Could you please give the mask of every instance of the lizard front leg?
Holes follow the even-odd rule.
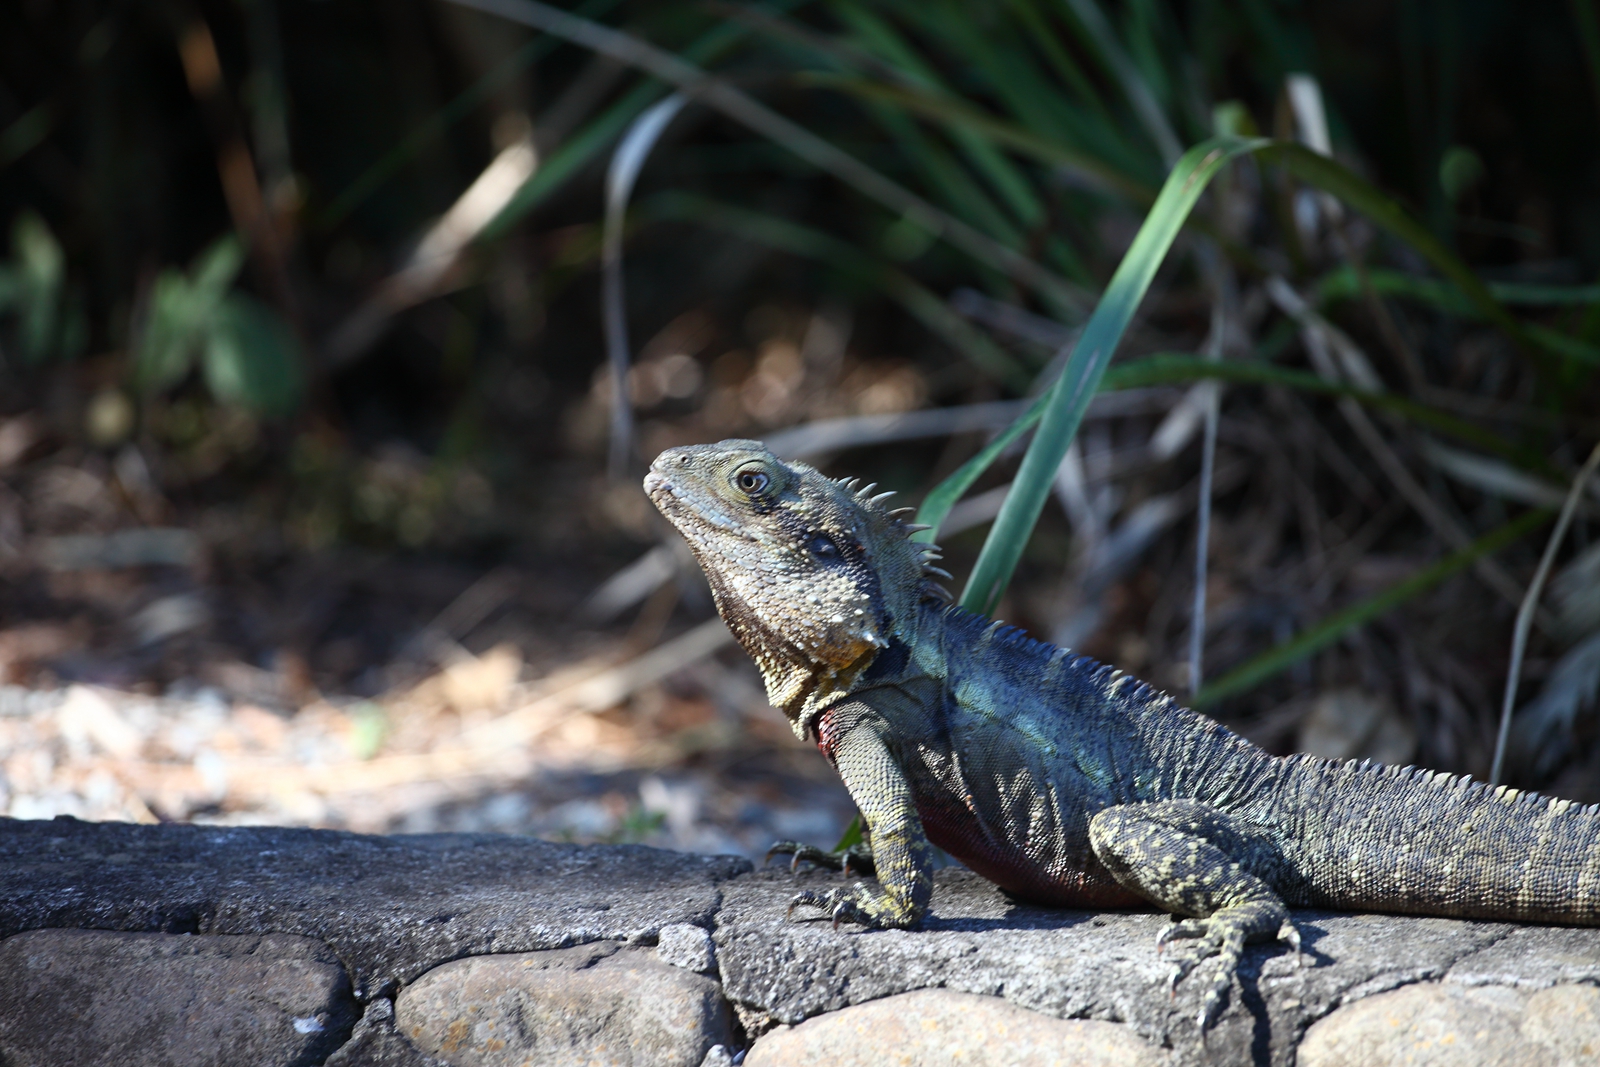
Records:
[[[1193,945],[1174,957],[1173,988],[1199,961],[1217,955],[1220,965],[1205,998],[1198,1020],[1202,1031],[1209,1025],[1232,983],[1244,943],[1277,936],[1299,951],[1299,938],[1282,900],[1270,885],[1246,868],[1266,865],[1249,840],[1226,814],[1199,802],[1183,800],[1124,805],[1103,809],[1090,821],[1089,834],[1096,855],[1118,882],[1171,912],[1191,917],[1166,928],[1157,940],[1158,951],[1173,939],[1193,939]]]
[[[916,925],[926,913],[931,897],[932,849],[923,832],[908,781],[870,719],[848,728],[834,746],[833,756],[841,777],[869,828],[872,852],[880,889],[859,882],[847,888],[802,891],[793,898],[789,912],[804,904],[829,911],[836,925],[846,920],[877,928],[908,928]]]

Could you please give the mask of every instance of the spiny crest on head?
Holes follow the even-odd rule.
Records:
[[[917,509],[910,507],[887,508],[885,503],[897,494],[894,490],[873,495],[878,483],[872,483],[862,486],[859,478],[841,478],[835,483],[850,496],[855,504],[885,532],[899,535],[914,547],[923,579],[920,591],[922,596],[952,601],[954,596],[936,579],[953,580],[953,576],[935,563],[944,557],[940,546],[931,542],[916,542],[911,539],[915,534],[934,528],[928,525],[908,522],[907,518],[915,515]]]

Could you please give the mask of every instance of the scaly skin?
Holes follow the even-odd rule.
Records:
[[[1287,905],[1600,926],[1600,809],[1416,769],[1271,755],[1127,675],[948,605],[930,578],[932,551],[878,498],[771,455],[757,442],[736,440],[664,451],[644,483],[651,498],[686,537],[706,573],[724,621],[761,668],[771,702],[835,764],[868,826],[872,849],[854,856],[858,869],[875,868],[878,884],[799,893],[793,901],[866,926],[912,928],[925,916],[931,895],[930,841],[1019,897],[1057,906],[1088,907],[1151,903],[1182,917],[1157,942],[1188,941],[1175,955],[1174,985],[1202,958],[1221,958],[1199,1015],[1203,1030],[1224,1000],[1245,942],[1276,936],[1299,948]],[[827,853],[786,842],[774,850],[838,865]]]

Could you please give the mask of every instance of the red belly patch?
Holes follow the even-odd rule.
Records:
[[[927,839],[981,876],[1025,900],[1047,906],[1077,908],[1128,907],[1148,903],[1117,883],[1084,845],[1080,861],[1059,872],[1051,871],[1016,847],[989,839],[968,808],[951,799],[916,797],[918,812]],[[823,714],[817,724],[817,745],[824,755],[836,765],[834,749],[839,737],[831,709]]]
[[[987,839],[970,811],[952,806],[928,804],[919,800],[918,812],[929,840],[979,875],[1023,899],[1046,906],[1078,908],[1127,907],[1145,903],[1142,899],[1118,884],[1092,855],[1085,855],[1082,862],[1060,873],[1047,870],[1020,850]]]

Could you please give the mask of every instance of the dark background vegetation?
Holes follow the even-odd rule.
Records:
[[[1284,78],[1306,72],[1322,87],[1335,157],[1397,201],[1483,279],[1521,287],[1515,318],[1558,338],[1529,348],[1445,301],[1402,291],[1432,272],[1417,251],[1346,212],[1339,223],[1282,170],[1242,161],[1171,255],[1119,357],[1201,350],[1214,298],[1198,250],[1219,233],[1238,298],[1226,358],[1310,368],[1297,325],[1265,296],[1268,276],[1283,276],[1359,346],[1387,389],[1493,433],[1517,452],[1522,491],[1448,466],[1414,420],[1378,417],[1379,434],[1440,511],[1474,538],[1564,490],[1600,432],[1600,12],[1593,0],[797,2],[775,5],[591,0],[576,11],[697,62],[1077,288],[1075,308],[959,250],[717,111],[691,103],[655,145],[632,198],[624,260],[636,427],[622,477],[609,477],[600,268],[605,170],[623,127],[667,88],[586,49],[441,0],[15,0],[0,9],[0,285],[0,667],[9,683],[44,688],[81,682],[131,694],[220,695],[229,708],[264,708],[288,729],[350,737],[354,759],[432,751],[574,662],[620,664],[710,614],[692,570],[645,590],[612,616],[579,608],[602,581],[667,537],[636,484],[654,451],[676,443],[772,433],[816,420],[1014,399],[1028,393],[1116,267],[1170,163],[1082,11],[1095,8],[1182,147],[1215,133],[1219,105],[1236,129],[1299,137]],[[1232,386],[1222,401],[1208,589],[1207,678],[1249,662],[1457,549],[1403,499],[1332,399],[1284,386]],[[1546,543],[1547,523],[1494,557],[1513,595],[1468,568],[1209,710],[1271,748],[1394,758],[1483,775],[1492,752],[1516,604]],[[1083,527],[1049,507],[1000,614],[1186,693],[1199,439],[1161,456],[1148,443],[1188,385],[1167,385],[1083,432],[1093,520],[1116,532],[1149,500],[1187,501],[1114,567],[1097,566]],[[812,775],[735,655],[722,651],[705,670],[637,686],[597,713],[611,743],[606,768],[546,767],[533,740],[521,769],[468,768],[462,788],[426,799],[436,809],[526,793],[525,814],[594,794],[604,818],[491,824],[585,834],[662,834],[674,782]],[[1593,708],[1600,667],[1592,495],[1578,514],[1523,672],[1518,705],[1542,701],[1520,731],[1515,781],[1600,800]],[[917,498],[985,441],[970,433],[833,450],[813,460]],[[418,242],[493,163],[521,143],[538,155],[533,180],[427,277],[416,274]],[[977,135],[938,110],[952,99],[1103,165],[1121,187]],[[478,701],[417,688],[497,647],[517,650],[510,682]],[[140,802],[157,817],[227,816],[250,806],[223,790],[205,801]],[[1366,300],[1326,288],[1353,260],[1401,281]],[[981,526],[946,540],[958,582],[983,540]],[[278,819],[350,823],[333,807],[259,809]],[[131,550],[113,535],[143,528],[189,535]],[[438,826],[401,804],[375,826]],[[926,94],[922,111],[860,85]],[[977,488],[1004,485],[1010,459]]]

